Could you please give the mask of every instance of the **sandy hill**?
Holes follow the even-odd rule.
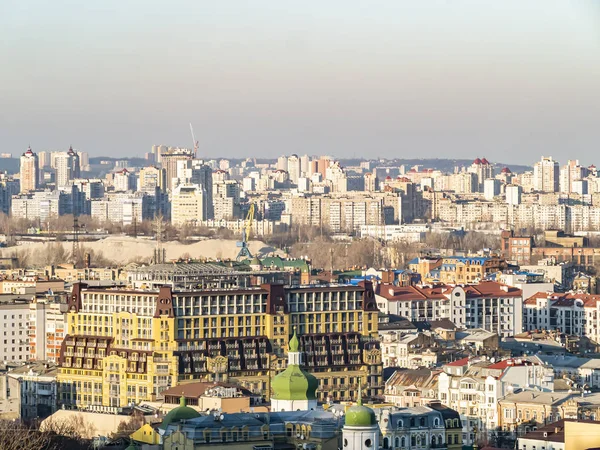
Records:
[[[118,263],[126,263],[140,258],[151,258],[155,247],[155,241],[147,239],[124,236],[110,236],[102,240],[91,242],[82,242],[81,245],[96,252],[102,252],[105,257]],[[188,244],[183,244],[177,241],[162,243],[166,251],[167,260],[176,259],[185,255],[192,258],[235,259],[239,251],[235,240],[210,239]],[[284,255],[281,251],[269,246],[262,241],[250,241],[249,246],[252,254],[262,257],[274,253]],[[28,250],[33,253],[43,250],[48,244],[38,242],[34,243],[28,243],[18,246],[19,250]],[[71,252],[72,242],[61,242],[67,252]]]

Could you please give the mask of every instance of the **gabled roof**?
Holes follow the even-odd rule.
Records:
[[[445,364],[445,366],[456,367],[462,367],[469,364],[469,357],[464,357],[466,358],[463,358],[453,362]]]
[[[437,375],[442,372],[440,370],[424,369],[402,369],[396,370],[392,376],[386,381],[386,386],[395,386],[421,388],[433,388],[437,383]]]

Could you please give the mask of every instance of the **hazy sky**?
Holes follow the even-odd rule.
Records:
[[[341,157],[481,157],[508,162],[534,163],[544,153],[562,161],[577,157],[585,163],[600,163],[596,155],[600,147],[600,1],[570,0],[409,1],[293,0],[162,0],[0,0],[0,150],[18,155],[30,144],[37,151],[73,147],[98,155],[142,155],[155,143],[192,146],[188,123],[193,122],[202,155],[231,157],[254,156],[274,157],[289,153],[332,154]]]

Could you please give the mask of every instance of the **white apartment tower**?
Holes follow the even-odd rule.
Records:
[[[71,180],[80,177],[80,169],[79,156],[71,146],[67,152],[58,152],[55,157],[56,179],[56,186],[59,188],[68,186]]]
[[[574,192],[573,187],[573,183],[576,181],[583,180],[588,174],[588,169],[580,165],[579,160],[569,160],[560,170],[560,179],[559,184],[560,192],[568,194]]]
[[[194,224],[198,224],[203,221],[207,220],[207,210],[206,191],[202,186],[195,184],[179,185],[173,191],[171,205],[171,220],[173,225]]]
[[[534,190],[540,192],[553,193],[559,191],[559,180],[560,176],[559,163],[551,157],[542,157],[541,160],[534,165],[533,184]]]
[[[287,169],[289,174],[289,178],[293,184],[298,185],[298,179],[300,178],[302,170],[301,169],[301,160],[297,155],[293,154],[288,158],[287,163]]]
[[[24,193],[38,189],[40,176],[38,155],[33,152],[30,147],[24,152],[20,159],[20,192]]]
[[[506,188],[506,203],[513,206],[521,204],[522,187],[518,185],[508,185]]]

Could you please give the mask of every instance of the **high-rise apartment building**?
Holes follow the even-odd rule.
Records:
[[[88,152],[80,152],[78,153],[79,157],[79,165],[80,171],[90,171],[89,154]]]
[[[477,177],[473,192],[482,192],[485,179],[493,178],[493,165],[485,158],[481,159],[477,157],[467,171],[476,175]]]
[[[208,219],[207,215],[208,204],[204,187],[197,184],[182,184],[173,189],[171,201],[171,221],[173,225],[179,225],[188,224],[197,225]]]
[[[288,169],[288,159],[285,155],[281,155],[283,156],[278,157],[276,166],[277,170],[287,171]]]
[[[30,352],[29,357],[30,359],[54,362],[57,363],[60,355],[60,350],[66,331],[66,319],[65,312],[62,308],[63,304],[56,300],[43,297],[34,299],[29,305],[30,322],[29,327]]]
[[[579,164],[579,160],[569,160],[565,166],[560,169],[560,176],[559,187],[561,193],[569,193],[573,192],[573,183],[576,181],[580,181],[584,179],[588,174],[588,169],[584,167]]]
[[[126,169],[122,169],[122,170],[114,174],[113,183],[114,188],[116,192],[120,192],[135,191],[137,188],[137,179],[136,175],[132,172]]]
[[[560,173],[558,161],[553,160],[552,157],[542,157],[541,160],[534,165],[533,182],[534,191],[551,193],[559,191],[559,183]]]
[[[213,172],[211,168],[201,160],[193,159],[195,160],[189,160],[177,161],[177,177],[174,189],[178,184],[189,185],[199,185],[204,191],[204,200],[207,219],[212,219],[214,215],[213,202]]]
[[[39,168],[42,169],[49,167],[50,167],[51,161],[51,153],[46,151],[42,151],[44,152],[38,152]]]
[[[166,188],[166,172],[164,169],[158,168],[154,166],[150,166],[142,168],[139,172],[138,183],[138,190],[143,192],[147,192],[154,193],[156,188],[159,188],[163,192]]]
[[[301,176],[307,177],[310,176],[310,157],[306,154],[302,156],[301,155],[300,160]]]
[[[20,159],[20,192],[23,193],[38,189],[39,185],[40,176],[38,155],[35,154],[30,147],[24,152]]]
[[[500,195],[500,181],[496,179],[491,178],[484,180],[484,198],[489,201],[492,201],[496,196]]]
[[[193,159],[193,151],[188,149],[170,149],[166,153],[162,153],[161,156],[162,160],[161,161],[162,166],[165,170],[166,174],[166,180],[167,188],[170,192],[174,189],[173,181],[177,176],[177,165],[178,161],[185,161]]]
[[[506,203],[509,205],[517,205],[521,204],[522,187],[518,185],[508,185],[505,190],[506,196]]]
[[[226,181],[213,183],[213,213],[215,221],[224,219],[228,220],[238,218],[240,214],[240,186],[238,182],[234,180],[224,180]]]
[[[289,174],[289,178],[293,185],[298,185],[298,180],[301,175],[301,161],[298,155],[292,154],[287,160],[287,170]]]
[[[67,152],[58,152],[55,157],[56,183],[57,188],[65,187],[69,185],[72,180],[80,177],[80,169],[79,156],[71,146]]]
[[[20,195],[12,198],[11,207],[11,215],[17,218],[45,222],[49,217],[58,216],[71,213],[72,209],[72,196],[62,191],[57,191],[43,190]]]
[[[5,362],[26,362],[29,358],[29,301],[21,299],[0,300],[0,321],[3,325],[0,328],[0,361]]]

